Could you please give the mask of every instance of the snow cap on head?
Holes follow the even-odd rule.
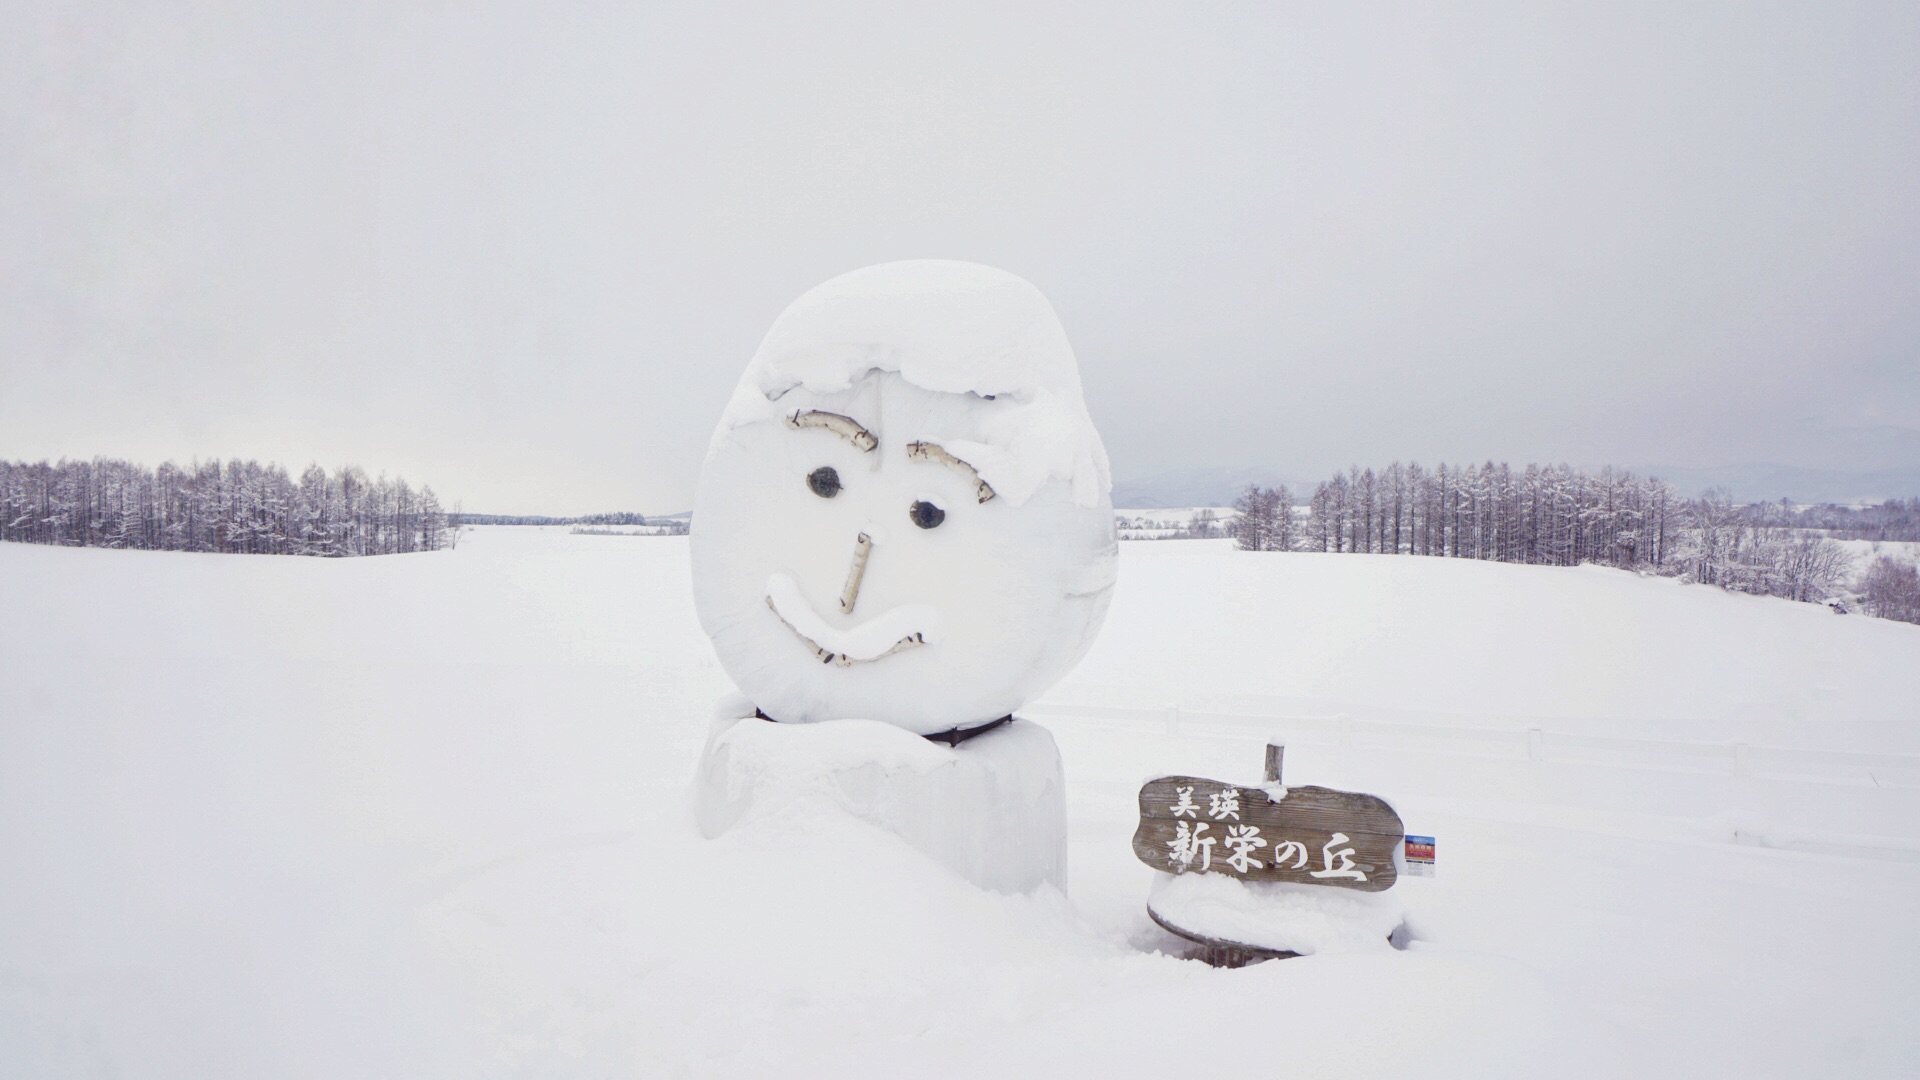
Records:
[[[1091,506],[1110,486],[1106,454],[1084,405],[1077,363],[1056,313],[1037,288],[1015,275],[983,265],[949,260],[910,260],[872,266],[841,275],[809,290],[782,312],[759,347],[721,419],[716,442],[736,427],[781,415],[780,399],[796,388],[824,394],[842,391],[871,371],[897,372],[906,382],[929,391],[994,397],[996,407],[983,413],[981,443],[947,447],[971,463],[996,492],[1018,505],[1053,477],[1069,480],[1078,503]]]

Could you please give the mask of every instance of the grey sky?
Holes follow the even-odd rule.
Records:
[[[713,5],[193,4],[0,6],[0,456],[252,457],[369,465],[428,481],[472,510],[684,509],[712,423],[756,343],[785,302],[834,273],[890,258],[972,258],[1028,276],[1055,302],[1079,353],[1091,407],[1122,477],[1200,466],[1255,465],[1297,476],[1400,457],[1879,467],[1920,465],[1920,6],[1305,7],[1270,5]]]

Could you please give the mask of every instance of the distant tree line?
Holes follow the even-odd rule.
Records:
[[[1903,500],[1889,500],[1871,506],[1844,506],[1830,503],[1798,506],[1783,498],[1777,503],[1753,503],[1741,508],[1742,517],[1763,526],[1809,530],[1834,538],[1879,541],[1920,542],[1920,496]]]
[[[1425,467],[1395,463],[1379,473],[1355,468],[1317,486],[1310,500],[1311,518],[1299,544],[1317,551],[1421,554],[1552,565],[1576,565],[1587,561],[1626,566],[1665,564],[1675,539],[1677,500],[1665,482],[1610,469],[1592,473],[1565,466],[1530,466],[1518,471],[1506,464]]]
[[[690,522],[684,519],[658,518],[651,522],[621,526],[591,525],[574,526],[569,530],[572,535],[626,536],[679,536],[688,535],[690,531]]]
[[[1832,539],[1920,542],[1920,498],[1893,500],[1862,508],[1827,504],[1797,506],[1788,500],[1734,505],[1723,492],[1713,492],[1686,504],[1686,519],[1692,527],[1690,549],[1696,556],[1685,571],[1695,579],[1730,588],[1809,601],[1853,601],[1869,615],[1920,624],[1920,569],[1911,561],[1878,554],[1848,593],[1843,587],[1854,562]]]
[[[1842,595],[1852,559],[1830,538],[1920,539],[1920,499],[1857,510],[1835,506],[1796,508],[1790,503],[1737,505],[1721,490],[1693,499],[1679,499],[1665,481],[1610,468],[1590,471],[1564,466],[1489,464],[1427,467],[1395,463],[1382,471],[1354,468],[1316,486],[1303,521],[1287,488],[1248,487],[1234,504],[1239,515],[1227,526],[1242,549],[1430,555],[1549,565],[1595,563],[1684,578],[1739,591],[1820,603]],[[1888,568],[1879,578],[1884,603],[1863,590],[1862,601],[1869,609],[1899,610],[1900,573]]]
[[[1201,539],[1217,538],[1224,533],[1217,514],[1212,508],[1203,507],[1197,509],[1182,530],[1184,538]]]
[[[633,526],[664,525],[669,522],[659,519],[650,520],[640,514],[629,512],[615,512],[569,517],[464,513],[449,515],[456,524],[471,525],[557,526],[564,525],[629,525]]]
[[[450,546],[454,536],[446,513],[430,487],[415,489],[402,479],[370,476],[352,465],[331,472],[312,464],[295,480],[283,466],[247,460],[195,462],[182,466],[169,462],[153,468],[116,459],[98,458],[88,461],[28,462],[0,461],[0,541],[155,550],[330,556],[351,556],[428,551]]]
[[[1116,532],[1120,539],[1135,540],[1207,539],[1216,539],[1226,534],[1215,508],[1203,507],[1195,509],[1185,521],[1171,520],[1150,510],[1135,514],[1115,513]]]

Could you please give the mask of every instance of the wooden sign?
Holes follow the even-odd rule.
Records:
[[[1140,823],[1133,839],[1133,851],[1148,867],[1172,873],[1215,872],[1252,880],[1328,885],[1372,892],[1386,890],[1397,881],[1393,855],[1403,837],[1403,824],[1392,807],[1377,796],[1309,786],[1288,788],[1278,801],[1261,789],[1190,776],[1170,776],[1149,781],[1139,792]],[[1277,775],[1277,763],[1270,753],[1270,775]]]

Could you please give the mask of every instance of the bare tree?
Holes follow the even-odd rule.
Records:
[[[1801,534],[1784,540],[1777,555],[1780,569],[1780,590],[1773,593],[1790,599],[1809,602],[1824,602],[1835,594],[1845,580],[1853,559],[1837,544],[1826,538]]]
[[[1920,566],[1882,555],[1875,558],[1861,579],[1859,589],[1863,605],[1868,613],[1879,617],[1912,623],[1920,623]]]
[[[1293,494],[1286,484],[1267,490],[1273,505],[1273,520],[1269,550],[1292,551],[1297,549],[1300,539]]]
[[[1270,551],[1276,526],[1275,501],[1271,490],[1250,484],[1235,501],[1234,508],[1238,513],[1229,527],[1239,549],[1249,551]]]

